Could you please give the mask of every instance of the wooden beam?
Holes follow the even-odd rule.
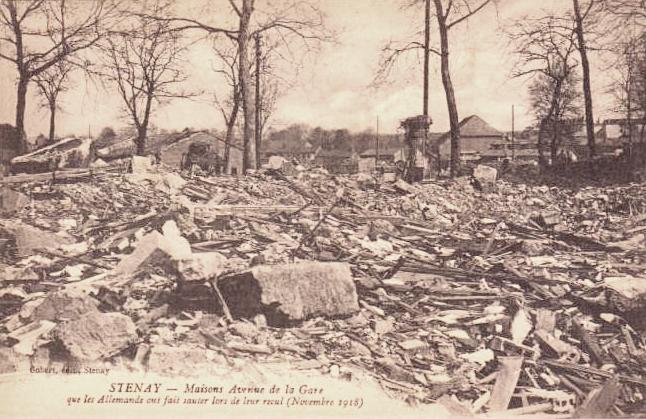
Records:
[[[608,412],[614,405],[621,392],[621,386],[618,379],[615,377],[610,379],[602,386],[591,390],[583,404],[575,411],[573,417],[577,418],[608,417]]]
[[[489,412],[498,412],[507,410],[510,401],[517,385],[524,359],[522,356],[513,356],[509,357],[499,357],[500,368],[491,394],[491,398],[488,404],[489,408]]]

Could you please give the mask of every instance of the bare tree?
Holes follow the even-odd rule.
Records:
[[[580,105],[581,93],[577,86],[581,78],[573,71],[564,71],[560,69],[552,72],[554,76],[548,76],[542,72],[533,79],[529,87],[530,101],[533,112],[539,125],[539,154],[543,156],[543,144],[545,136],[550,138],[550,158],[553,164],[556,160],[558,151],[566,140],[573,142],[573,137],[580,125]]]
[[[144,16],[172,25],[172,31],[199,30],[211,35],[224,36],[236,42],[238,53],[238,63],[239,85],[243,117],[243,172],[255,168],[254,111],[252,71],[250,67],[252,50],[249,44],[255,34],[271,34],[282,41],[291,54],[290,45],[298,39],[306,46],[329,39],[323,23],[323,13],[308,0],[288,0],[279,4],[267,4],[267,8],[258,8],[254,0],[229,0],[230,8],[235,17],[234,21],[213,23],[186,17],[170,17],[163,15],[148,13]]]
[[[50,114],[50,118],[49,135],[48,140],[52,144],[55,140],[55,127],[56,111],[60,109],[58,100],[61,93],[65,92],[68,88],[68,77],[72,69],[72,64],[66,60],[62,60],[37,75],[34,79],[38,88],[38,93],[43,99],[41,105],[49,110]]]
[[[224,152],[224,160],[226,167],[229,167],[230,149],[235,137],[235,129],[241,101],[241,92],[238,73],[238,52],[237,48],[234,44],[227,48],[220,46],[214,47],[214,51],[219,59],[220,67],[215,71],[222,74],[229,88],[228,94],[222,99],[216,95],[215,102],[219,109],[225,122],[226,128]]]
[[[595,157],[596,153],[594,124],[590,69],[588,54],[589,48],[587,40],[587,36],[591,33],[596,23],[595,14],[599,10],[600,0],[588,0],[587,4],[582,8],[578,0],[573,0],[573,16],[575,24],[575,30],[577,37],[577,46],[581,59],[582,70],[583,92],[585,103],[585,113],[587,142],[591,159]]]
[[[631,147],[636,132],[638,134],[639,142],[643,143],[645,139],[646,119],[646,35],[642,34],[626,41],[615,66],[618,71],[615,79],[614,90],[617,106],[615,110],[626,115],[626,132]]]
[[[261,137],[269,121],[273,115],[278,99],[282,93],[282,87],[278,81],[270,77],[265,77],[262,82],[260,104],[261,111],[260,116],[260,131]]]
[[[424,101],[423,112],[428,113],[428,69],[427,60],[430,53],[440,55],[441,72],[449,116],[451,139],[451,160],[450,164],[451,176],[457,176],[460,172],[460,143],[459,118],[454,88],[452,84],[449,58],[450,48],[449,36],[450,30],[482,10],[488,5],[495,2],[491,0],[481,0],[477,2],[470,0],[433,0],[440,42],[440,49],[434,48],[429,45],[428,25],[430,25],[430,4],[423,0],[416,0],[407,3],[406,7],[424,2],[425,10],[425,29],[416,35],[424,34],[424,42],[415,40],[403,43],[391,42],[382,49],[380,63],[373,85],[379,83],[388,77],[398,59],[412,51],[424,51]]]
[[[449,31],[481,10],[491,2],[491,0],[481,0],[477,5],[468,0],[452,1],[454,0],[434,0],[436,8],[436,16],[440,38],[441,70],[442,80],[445,92],[449,117],[451,137],[451,157],[450,168],[451,176],[457,176],[460,172],[460,136],[459,119],[453,84],[451,80],[449,57]]]
[[[432,0],[407,0],[402,5],[402,9],[407,10],[415,7],[423,2],[424,6],[424,24],[422,30],[416,30],[415,33],[407,37],[408,41],[389,41],[381,50],[378,67],[371,84],[373,88],[382,84],[388,80],[396,64],[409,53],[413,52],[422,54],[423,68],[423,92],[422,115],[429,117],[429,86],[430,54],[433,53],[440,57],[440,52],[430,44],[431,21],[432,14],[431,9]]]
[[[613,15],[621,19],[618,21],[622,24],[628,23],[638,25],[642,27],[646,26],[646,3],[642,0],[603,0],[602,3],[607,14]],[[615,29],[620,28],[616,26]]]
[[[513,75],[515,77],[532,77],[535,81],[530,89],[533,99],[533,107],[540,128],[539,137],[539,158],[541,166],[545,165],[543,140],[546,128],[550,125],[551,137],[551,157],[553,162],[556,157],[556,153],[560,138],[560,130],[563,118],[571,111],[573,105],[576,101],[576,96],[572,90],[572,84],[575,80],[574,71],[578,64],[573,57],[576,47],[574,23],[569,19],[552,15],[548,15],[538,19],[522,18],[514,22],[508,34],[515,48],[518,59]]]
[[[144,155],[148,129],[153,105],[174,98],[185,98],[191,95],[176,90],[176,86],[186,80],[180,65],[183,48],[180,41],[180,34],[169,30],[167,23],[150,19],[142,16],[133,16],[124,29],[113,33],[106,39],[105,52],[105,67],[102,72],[105,78],[116,85],[117,90],[123,102],[125,112],[132,121],[137,131],[135,142],[138,155]],[[157,12],[161,12],[165,5],[157,2],[154,6]]]
[[[218,58],[218,66],[215,71],[221,74],[229,89],[225,96],[215,96],[215,102],[221,113],[226,126],[224,158],[228,163],[230,147],[235,137],[237,119],[242,101],[240,89],[240,80],[238,74],[238,50],[230,41],[227,49],[226,43],[218,42],[214,46],[214,52]],[[288,81],[275,73],[272,64],[272,58],[275,51],[270,43],[266,48],[262,49],[259,68],[254,65],[251,71],[252,77],[255,81],[254,86],[258,95],[256,99],[257,128],[256,140],[260,139],[267,123],[274,111],[278,98],[282,93]],[[259,152],[261,147],[261,141],[256,141],[256,151]],[[256,164],[259,164],[259,156],[256,156]]]
[[[103,34],[102,26],[109,21],[116,8],[116,3],[108,0],[89,0],[83,3],[83,7],[70,7],[65,0],[31,0],[27,1],[11,0],[1,0],[0,5],[0,58],[15,64],[17,75],[17,81],[15,126],[23,135],[22,148],[26,150],[25,114],[28,86],[33,79],[62,60],[81,51],[95,46]]]

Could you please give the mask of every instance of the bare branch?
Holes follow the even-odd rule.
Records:
[[[238,7],[235,3],[235,0],[229,0],[229,2],[232,8],[239,17],[243,16],[242,15],[242,13]]]
[[[451,23],[447,23],[447,27],[449,29],[474,15],[482,9],[488,4],[491,3],[491,0],[484,0],[480,5],[473,9],[471,8],[469,3],[465,1],[465,5],[468,11],[468,12],[463,15]],[[449,12],[448,7],[446,16],[448,19]]]

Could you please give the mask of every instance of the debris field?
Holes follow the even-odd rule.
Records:
[[[378,382],[390,396],[415,404],[440,403],[458,416],[503,412],[510,414],[540,413],[582,417],[646,413],[646,185],[569,188],[527,185],[499,180],[462,178],[418,184],[383,180],[365,175],[333,176],[321,169],[297,170],[289,175],[269,168],[244,177],[183,175],[167,167],[139,164],[134,158],[131,173],[115,167],[3,178],[0,198],[0,341],[0,373],[20,371],[23,366],[110,365],[128,370],[189,375],[196,369],[227,368],[239,360],[267,363],[287,360],[293,367],[352,381],[368,375]]]

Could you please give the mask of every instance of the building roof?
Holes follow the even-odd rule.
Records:
[[[472,115],[463,119],[459,124],[461,138],[476,137],[501,137],[505,134],[491,126],[485,121],[477,115]],[[439,137],[437,140],[438,145],[443,143],[450,138],[450,130]]]
[[[607,124],[612,125],[628,125],[628,120],[629,119],[626,118],[622,119],[607,119],[603,121],[604,126],[605,125]],[[630,120],[632,124],[642,124],[646,123],[646,119],[638,118],[631,118]]]

